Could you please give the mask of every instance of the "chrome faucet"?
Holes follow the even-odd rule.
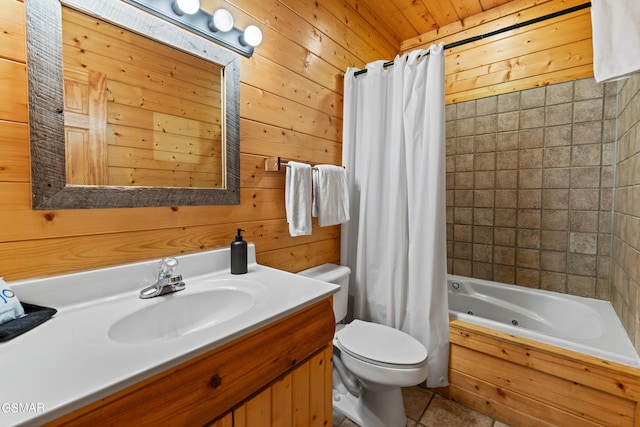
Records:
[[[165,257],[160,262],[160,267],[157,281],[152,285],[141,290],[139,296],[143,299],[147,299],[183,290],[186,286],[182,279],[182,275],[173,275],[178,265],[177,259],[173,257]]]

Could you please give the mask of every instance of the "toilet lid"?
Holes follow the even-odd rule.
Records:
[[[336,338],[342,348],[355,356],[359,356],[374,361],[394,365],[416,365],[424,362],[427,357],[427,350],[421,343],[411,336],[401,331],[388,326],[362,321],[356,319],[337,332]]]

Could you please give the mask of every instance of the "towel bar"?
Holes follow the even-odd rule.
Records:
[[[283,166],[284,167],[288,167],[289,160],[285,160],[279,157],[270,157],[265,159],[265,171],[281,171]],[[315,169],[315,167],[311,168]]]
[[[265,171],[281,171],[283,167],[288,167],[289,160],[282,159],[281,157],[269,157],[265,159]],[[316,167],[312,165],[312,169],[317,169]]]

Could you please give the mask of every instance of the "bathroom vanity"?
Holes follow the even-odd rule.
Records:
[[[336,286],[259,265],[255,262],[255,248],[249,244],[249,273],[236,276],[229,275],[229,249],[178,257],[186,290],[147,300],[138,298],[138,292],[152,281],[159,262],[152,261],[44,279],[10,283],[21,301],[56,307],[59,312],[51,320],[10,341],[0,344],[0,365],[13,367],[3,379],[0,402],[37,402],[43,411],[0,413],[0,423],[4,425],[127,425],[133,421],[138,425],[178,425],[251,426],[271,425],[286,420],[284,424],[329,425],[331,417],[331,343],[335,325],[330,299]]]
[[[304,416],[307,420],[304,425],[322,425],[331,415],[330,391],[331,387],[331,350],[327,344],[333,337],[334,324],[329,301],[325,300],[273,324],[141,382],[61,418],[46,425],[95,426],[106,422],[113,425],[125,425],[135,419],[137,425],[182,425],[187,426],[204,425],[227,413],[219,425],[247,426],[272,425],[271,421],[283,417]]]

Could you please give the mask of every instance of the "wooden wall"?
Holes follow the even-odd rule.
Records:
[[[205,250],[229,245],[237,227],[245,228],[247,240],[256,244],[259,263],[295,272],[324,262],[339,261],[339,226],[319,228],[315,222],[312,236],[290,238],[284,211],[284,174],[263,172],[264,157],[279,156],[305,161],[337,163],[341,161],[342,102],[343,73],[349,65],[361,67],[372,60],[394,57],[400,45],[391,35],[380,33],[357,14],[349,0],[333,0],[321,3],[295,0],[234,0],[223,4],[233,12],[238,28],[257,22],[264,32],[264,41],[251,59],[241,58],[241,202],[239,206],[33,211],[31,205],[27,95],[25,16],[23,1],[0,0],[0,275],[10,281]],[[222,4],[222,0],[203,0],[202,8],[211,12]]]
[[[590,8],[572,13],[446,50],[445,59],[445,87],[447,104],[479,98],[592,76],[592,53]],[[405,51],[428,47],[432,43],[450,43],[487,33],[542,16],[586,3],[586,0],[514,0],[500,6],[402,42],[400,50]]]
[[[579,426],[626,426],[631,427],[640,425],[640,382],[639,369],[537,342],[455,320],[451,322],[450,334],[451,344],[450,355],[449,388],[443,390],[452,399],[466,406],[477,410],[509,425],[526,427]]]
[[[372,60],[393,58],[399,50],[406,51],[441,40],[449,42],[579,4],[582,0],[516,0],[430,33],[399,43],[386,29],[375,25],[377,18],[351,0],[331,0],[323,3],[292,0],[234,0],[223,3],[232,10],[239,28],[257,21],[264,32],[264,41],[251,59],[241,58],[241,202],[240,206],[31,211],[24,4],[19,0],[0,0],[0,199],[0,275],[9,280],[48,275],[204,250],[228,245],[237,226],[247,229],[247,239],[256,243],[259,262],[291,271],[339,259],[339,227],[314,228],[312,236],[292,238],[288,235],[283,202],[283,174],[262,172],[264,157],[277,155],[305,161],[339,163],[341,154],[342,101],[343,73],[348,66],[362,67]],[[446,53],[447,103],[456,102],[591,75],[589,10],[586,10],[452,50]],[[222,0],[203,0],[203,9],[211,11],[220,6]]]

